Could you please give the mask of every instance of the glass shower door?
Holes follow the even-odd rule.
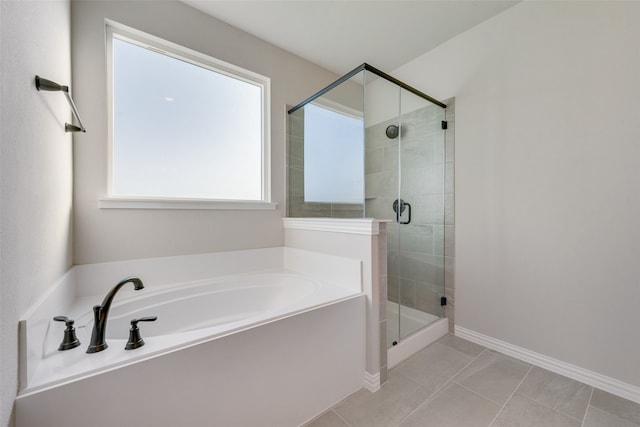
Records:
[[[365,135],[365,216],[390,220],[387,229],[387,345],[392,346],[445,315],[441,300],[444,295],[444,180],[445,166],[444,133],[442,126],[444,109],[388,81],[367,75],[366,84]]]
[[[387,311],[386,326],[380,333],[386,333],[388,346],[394,345],[445,315],[441,300],[444,295],[445,173],[444,108],[430,102],[427,96],[418,96],[406,86],[366,68],[348,75],[289,112],[287,156],[288,180],[287,209],[289,217],[326,217],[351,218],[366,217],[390,221],[387,225],[387,300],[380,302]]]
[[[387,310],[386,337],[387,347],[401,340],[401,328],[399,314],[401,274],[400,259],[400,237],[399,226],[393,208],[394,201],[399,200],[400,184],[399,162],[401,134],[401,120],[400,87],[393,83],[367,72],[365,78],[365,216],[389,221],[387,225],[387,300],[382,302]]]
[[[445,211],[444,207],[445,163],[445,145],[443,123],[445,110],[401,88],[398,145],[399,189],[397,202],[393,205],[398,231],[398,264],[399,268],[398,307],[399,339],[404,339],[444,316],[444,249]]]

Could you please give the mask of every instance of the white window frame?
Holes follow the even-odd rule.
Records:
[[[98,208],[135,209],[193,209],[248,210],[275,210],[278,204],[271,202],[271,190],[270,121],[270,78],[261,75],[160,38],[106,19],[106,55],[107,77],[108,121],[108,175],[107,196],[98,200]],[[113,151],[114,147],[113,134],[114,117],[113,88],[113,50],[112,41],[115,37],[178,59],[183,59],[216,72],[262,87],[262,200],[228,200],[162,197],[134,197],[114,195],[113,188],[113,172],[114,166]]]

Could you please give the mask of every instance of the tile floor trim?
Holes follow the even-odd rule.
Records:
[[[457,325],[455,327],[455,335],[459,337],[523,361],[586,384],[592,386],[640,404],[640,387],[635,386],[607,376],[553,358],[497,339]]]

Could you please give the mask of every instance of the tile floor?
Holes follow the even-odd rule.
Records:
[[[483,347],[451,335],[447,335],[410,358],[389,372],[389,379],[376,394],[363,389],[355,393],[305,426],[308,427],[413,427],[422,426],[449,427],[504,427],[508,426],[557,427],[640,427],[640,405]]]

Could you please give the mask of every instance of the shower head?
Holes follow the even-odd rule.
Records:
[[[399,126],[395,125],[389,125],[386,129],[386,136],[391,139],[393,139],[397,138],[400,132],[400,130]]]

